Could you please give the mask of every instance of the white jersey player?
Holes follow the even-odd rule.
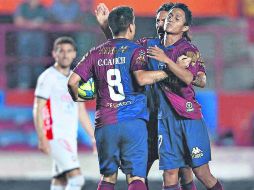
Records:
[[[39,142],[38,146],[41,151],[52,156],[53,162],[53,177],[51,185],[51,190],[80,190],[84,184],[84,178],[81,173],[77,152],[77,140],[78,118],[82,125],[86,130],[94,143],[94,133],[92,125],[84,104],[85,103],[78,103],[74,102],[68,92],[67,85],[68,80],[71,73],[70,67],[76,56],[76,47],[74,41],[68,37],[59,37],[54,43],[52,54],[55,60],[55,64],[43,72],[38,79],[35,92],[34,109],[34,123],[38,136]]]

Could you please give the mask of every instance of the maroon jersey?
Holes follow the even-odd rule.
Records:
[[[168,99],[178,114],[187,118],[198,119],[202,118],[201,107],[198,103],[195,97],[195,92],[192,84],[187,85],[179,79],[173,74],[171,74],[168,80],[161,83],[162,88]],[[184,55],[192,58],[190,65],[187,69],[193,74],[194,78],[197,77],[197,72],[205,72],[204,62],[201,57],[198,49],[184,38],[182,38],[170,47],[164,49],[166,54],[176,63],[179,56]]]
[[[95,125],[97,128],[107,124],[114,124],[124,120],[129,120],[139,118],[147,120],[148,119],[147,106],[147,101],[143,89],[140,89],[133,77],[133,72],[139,70],[147,70],[147,65],[146,50],[142,47],[127,39],[111,39],[103,44],[91,50],[81,61],[74,70],[85,82],[92,77],[94,78],[97,91],[97,99]]]

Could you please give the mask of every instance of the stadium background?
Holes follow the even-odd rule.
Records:
[[[193,41],[199,48],[205,60],[207,69],[208,83],[206,89],[197,89],[197,97],[203,108],[203,113],[208,126],[212,142],[214,162],[211,163],[212,169],[225,185],[225,190],[244,189],[249,190],[254,189],[254,167],[252,160],[254,153],[253,149],[254,139],[254,0],[183,0],[178,2],[186,3],[193,10],[194,22],[191,31]],[[77,62],[88,49],[106,40],[105,39],[97,24],[94,15],[94,8],[98,3],[103,2],[110,8],[120,5],[128,5],[133,7],[136,15],[137,34],[135,38],[154,36],[156,35],[154,18],[156,9],[163,3],[168,2],[161,0],[120,0],[116,1],[108,0],[69,0],[80,4],[82,16],[79,22],[66,24],[62,23],[55,24],[48,21],[48,26],[41,26],[40,31],[47,35],[47,51],[40,57],[33,56],[27,57],[24,61],[17,52],[17,43],[18,35],[25,31],[38,32],[38,29],[30,29],[14,25],[14,14],[17,8],[25,0],[0,0],[0,140],[0,189],[6,190],[27,189],[45,189],[49,187],[50,169],[50,159],[38,152],[36,147],[37,139],[32,120],[32,108],[34,88],[37,77],[42,71],[53,63],[50,53],[53,41],[56,37],[63,35],[69,35],[75,38],[79,48]],[[95,189],[95,184],[99,177],[96,155],[91,154],[91,144],[85,132],[80,128],[78,133],[82,167],[88,180],[85,189]],[[160,173],[155,166],[151,174],[153,189],[160,189],[161,181]],[[93,121],[94,116],[95,102],[88,102],[86,106]],[[49,9],[54,2],[59,0],[40,0]],[[125,182],[120,182],[117,189],[126,189]],[[20,78],[21,68],[27,68],[25,76]],[[120,174],[120,180],[125,179]]]

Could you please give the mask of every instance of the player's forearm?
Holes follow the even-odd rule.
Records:
[[[76,85],[73,84],[73,85],[68,84],[68,89],[69,93],[71,96],[73,100],[73,101],[78,102],[85,102],[87,101],[83,99],[78,96],[78,84]]]
[[[79,120],[82,126],[86,131],[90,137],[91,138],[93,139],[94,137],[94,131],[91,120],[87,111],[85,107],[84,108],[84,103],[79,103]]]
[[[33,109],[33,116],[35,129],[39,139],[44,138],[45,138],[45,135],[43,129],[43,122],[42,109],[41,109],[37,106],[35,105]]]
[[[107,23],[103,25],[100,25],[100,27],[104,34],[107,40],[108,39],[112,39],[113,37],[110,29],[108,23]]]
[[[188,70],[176,64],[170,59],[168,58],[166,62],[165,62],[167,65],[170,71],[175,74],[178,78],[188,85],[192,83],[193,79],[193,74]]]
[[[90,119],[87,113],[86,115],[82,115],[82,120],[80,117],[80,122],[82,126],[87,133],[90,137],[92,140],[94,137],[94,130]]]
[[[81,79],[81,78],[78,74],[74,73],[73,72],[68,81],[67,87],[68,85],[68,90],[73,100],[73,101],[78,102],[84,102],[85,100],[80,98],[78,95],[78,86],[79,82]]]
[[[77,102],[79,98],[78,95],[78,82],[76,82],[74,83],[69,80],[68,83],[68,89],[69,93],[71,96],[73,100],[73,101]]]
[[[141,86],[153,84],[162,80],[163,80],[169,76],[165,73],[167,72],[161,71],[137,71],[139,72],[135,72],[134,74],[139,85]]]
[[[204,88],[206,84],[206,74],[202,72],[199,72],[197,75],[197,76],[193,82],[191,83],[194,85],[201,88]]]

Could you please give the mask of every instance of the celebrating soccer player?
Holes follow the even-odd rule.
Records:
[[[158,120],[157,118],[161,118],[163,114],[162,115],[162,110],[159,106],[159,98],[157,94],[162,92],[158,90],[156,85],[146,85],[146,92],[148,100],[148,106],[150,115],[149,120],[147,125],[148,133],[148,155],[147,176],[153,163],[158,157],[158,146],[157,142],[158,140],[157,136],[158,134],[157,130]],[[161,45],[164,35],[164,23],[169,11],[173,6],[173,3],[166,3],[161,6],[156,12],[156,29],[158,37],[156,38],[142,38],[136,42],[146,48],[150,46],[157,46]],[[112,38],[108,25],[108,15],[109,11],[105,4],[101,3],[97,6],[95,11],[97,19],[105,35],[108,39]],[[187,166],[180,168],[179,174],[181,185],[183,190],[195,190],[196,187],[193,181],[193,177],[191,169]],[[199,71],[197,76],[193,83],[195,85],[199,87],[204,87],[206,83],[206,77],[204,72]],[[184,68],[188,67],[190,63],[190,59],[185,55],[183,55],[178,58],[178,64]],[[149,58],[149,62],[148,66],[149,70],[156,70],[160,69],[156,63],[155,66]],[[167,104],[169,102],[163,102]]]
[[[98,190],[113,190],[117,179],[117,172],[119,167],[127,176],[127,180],[129,185],[128,190],[146,190],[145,180],[147,167],[147,158],[148,154],[146,121],[148,120],[147,101],[143,86],[148,84],[152,84],[166,78],[167,74],[163,71],[147,71],[147,64],[146,49],[131,41],[134,37],[135,33],[135,19],[132,8],[127,7],[117,7],[110,12],[108,19],[109,26],[113,36],[113,38],[93,49],[84,57],[75,69],[68,82],[70,93],[75,101],[79,101],[78,92],[78,84],[80,80],[86,81],[93,76],[97,92],[97,100],[95,126],[95,135],[99,159],[100,171],[102,178],[98,186]]]
[[[203,61],[198,50],[194,45],[190,43],[190,39],[188,35],[192,20],[192,16],[191,12],[185,4],[178,3],[173,6],[168,15],[164,26],[165,33],[163,46],[157,47],[149,47],[148,52],[150,58],[157,60],[157,65],[161,65],[164,71],[171,75],[168,79],[158,84],[165,96],[160,97],[160,102],[170,102],[170,104],[163,104],[166,112],[165,117],[159,120],[159,149],[160,159],[159,161],[160,169],[164,170],[163,177],[164,185],[163,190],[173,190],[180,189],[178,182],[178,173],[179,169],[187,164],[192,167],[195,175],[205,186],[208,190],[222,190],[223,188],[220,183],[210,172],[208,163],[211,158],[210,142],[208,134],[201,111],[201,108],[195,98],[195,92],[192,83],[197,76],[198,72],[202,71],[205,73]],[[178,57],[184,55],[192,59],[188,68],[183,68],[175,63]]]
[[[76,46],[73,40],[68,37],[61,37],[55,40],[52,53],[55,60],[55,64],[47,69],[39,76],[36,87],[33,114],[34,112],[34,122],[38,136],[39,142],[38,146],[41,151],[47,154],[50,154],[54,162],[53,169],[53,177],[50,190],[80,190],[84,184],[84,178],[81,172],[77,152],[77,140],[78,118],[82,125],[86,130],[94,143],[94,131],[89,117],[83,103],[78,103],[74,102],[68,92],[67,83],[71,72],[70,67],[76,56]]]

